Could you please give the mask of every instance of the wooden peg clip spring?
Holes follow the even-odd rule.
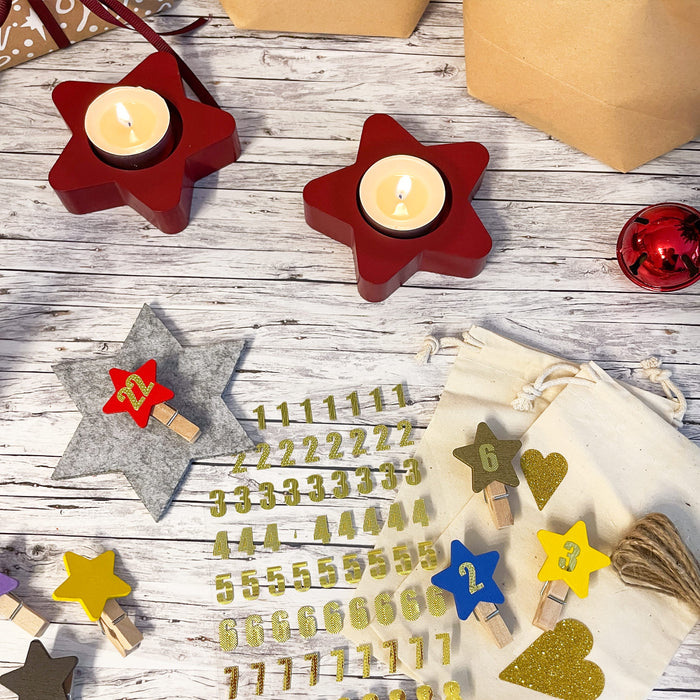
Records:
[[[159,403],[154,406],[152,410],[151,415],[157,420],[191,443],[194,443],[200,435],[200,429],[193,423],[179,413],[179,411],[173,408],[166,403]]]
[[[512,636],[497,606],[492,603],[482,601],[475,606],[474,613],[477,619],[491,635],[499,648],[503,648],[513,640]]]
[[[131,652],[138,647],[143,639],[143,635],[137,628],[125,612],[114,599],[110,599],[106,603],[103,611],[98,621],[98,623],[104,635],[107,636],[112,643],[124,658]]]
[[[562,616],[564,606],[567,595],[570,589],[568,585],[562,580],[548,581],[542,589],[539,602],[533,620],[533,625],[545,631],[552,631]]]
[[[484,487],[484,498],[487,504],[494,523],[498,530],[513,525],[514,521],[513,515],[509,504],[507,487],[502,483],[495,481]]]
[[[0,618],[12,621],[33,637],[37,637],[41,636],[50,623],[33,610],[24,604],[24,602],[10,593],[0,596]]]

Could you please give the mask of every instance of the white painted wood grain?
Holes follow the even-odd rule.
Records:
[[[149,700],[208,700],[226,697],[222,667],[235,662],[242,668],[241,697],[254,697],[252,661],[267,661],[268,697],[280,697],[281,656],[294,656],[294,686],[283,698],[338,698],[331,648],[344,647],[350,661],[343,687],[354,698],[373,689],[383,692],[404,682],[375,667],[372,679],[360,679],[359,655],[341,639],[320,631],[312,646],[323,652],[320,684],[309,690],[304,647],[272,643],[254,651],[243,644],[234,655],[217,652],[217,620],[232,613],[241,628],[245,615],[260,612],[267,622],[273,610],[333,600],[333,592],[315,586],[309,593],[235,601],[232,610],[215,602],[213,575],[233,571],[367,550],[373,538],[360,532],[354,542],[335,541],[325,549],[312,539],[312,525],[319,508],[308,504],[215,519],[209,514],[210,489],[274,482],[292,474],[302,483],[315,472],[331,480],[332,462],[259,472],[230,477],[230,457],[194,463],[163,522],[154,524],[120,474],[53,482],[50,475],[80,417],[51,371],[51,364],[68,358],[110,355],[118,350],[143,302],[151,303],[182,343],[195,344],[242,337],[248,343],[225,399],[253,438],[276,444],[285,437],[323,436],[334,426],[327,420],[308,427],[298,414],[288,429],[272,419],[269,430],[259,432],[252,411],[258,404],[293,403],[406,382],[411,406],[375,414],[365,396],[359,423],[367,426],[411,416],[420,435],[432,415],[453,360],[448,351],[417,367],[412,357],[426,334],[455,335],[476,323],[580,362],[593,357],[615,376],[648,387],[636,362],[657,353],[689,397],[685,434],[700,443],[700,284],[673,295],[653,295],[634,288],[619,271],[613,248],[621,225],[642,205],[664,200],[700,202],[700,141],[693,141],[625,176],[466,95],[460,2],[433,2],[415,34],[407,40],[241,31],[233,27],[214,0],[187,0],[156,24],[167,31],[210,12],[214,19],[195,34],[170,40],[237,120],[244,150],[240,161],[197,184],[191,225],[181,234],[166,237],[132,212],[123,209],[78,217],[65,212],[45,179],[70,134],[51,103],[51,89],[62,80],[116,81],[151,51],[135,34],[115,31],[0,74],[0,510],[0,570],[18,576],[27,602],[54,620],[46,641],[56,653],[80,656],[74,698]],[[376,111],[388,111],[425,144],[477,139],[488,147],[492,160],[474,204],[495,241],[484,273],[472,281],[421,273],[382,304],[367,304],[356,294],[351,251],[305,226],[300,192],[308,180],[353,162],[364,118]],[[76,606],[51,601],[51,592],[62,578],[61,554],[69,549],[90,555],[115,547],[121,572],[135,587],[123,604],[147,636],[142,649],[123,661]],[[648,700],[691,700],[700,694],[700,627],[694,628]],[[217,531],[226,529],[234,542],[246,524],[261,541],[271,513],[279,522],[281,549],[275,556],[261,550],[252,562],[234,549],[230,562],[215,561],[210,551]],[[28,641],[11,623],[0,623],[0,670],[12,669],[23,659]],[[331,523],[347,508],[362,512],[363,499],[323,500]],[[385,515],[392,493],[376,487],[371,500]],[[340,464],[353,482],[355,459]],[[341,417],[336,427],[345,434],[352,424]]]

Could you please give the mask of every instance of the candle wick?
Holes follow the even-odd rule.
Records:
[[[118,101],[115,106],[116,110],[117,119],[125,126],[131,129],[133,125],[130,113],[124,104]]]

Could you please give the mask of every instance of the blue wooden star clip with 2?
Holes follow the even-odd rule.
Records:
[[[496,550],[479,555],[475,555],[463,544],[457,540],[453,540],[451,544],[451,562],[448,568],[434,575],[431,580],[434,585],[451,593],[454,598],[458,616],[462,620],[466,620],[480,602],[499,604],[504,602],[504,596],[492,578],[499,559],[499,554]]]

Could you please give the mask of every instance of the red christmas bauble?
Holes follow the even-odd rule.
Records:
[[[689,286],[700,279],[700,212],[690,206],[674,203],[663,203],[646,207],[630,218],[621,231],[617,244],[617,258],[622,270],[628,278],[640,286],[653,291],[674,291]]]

